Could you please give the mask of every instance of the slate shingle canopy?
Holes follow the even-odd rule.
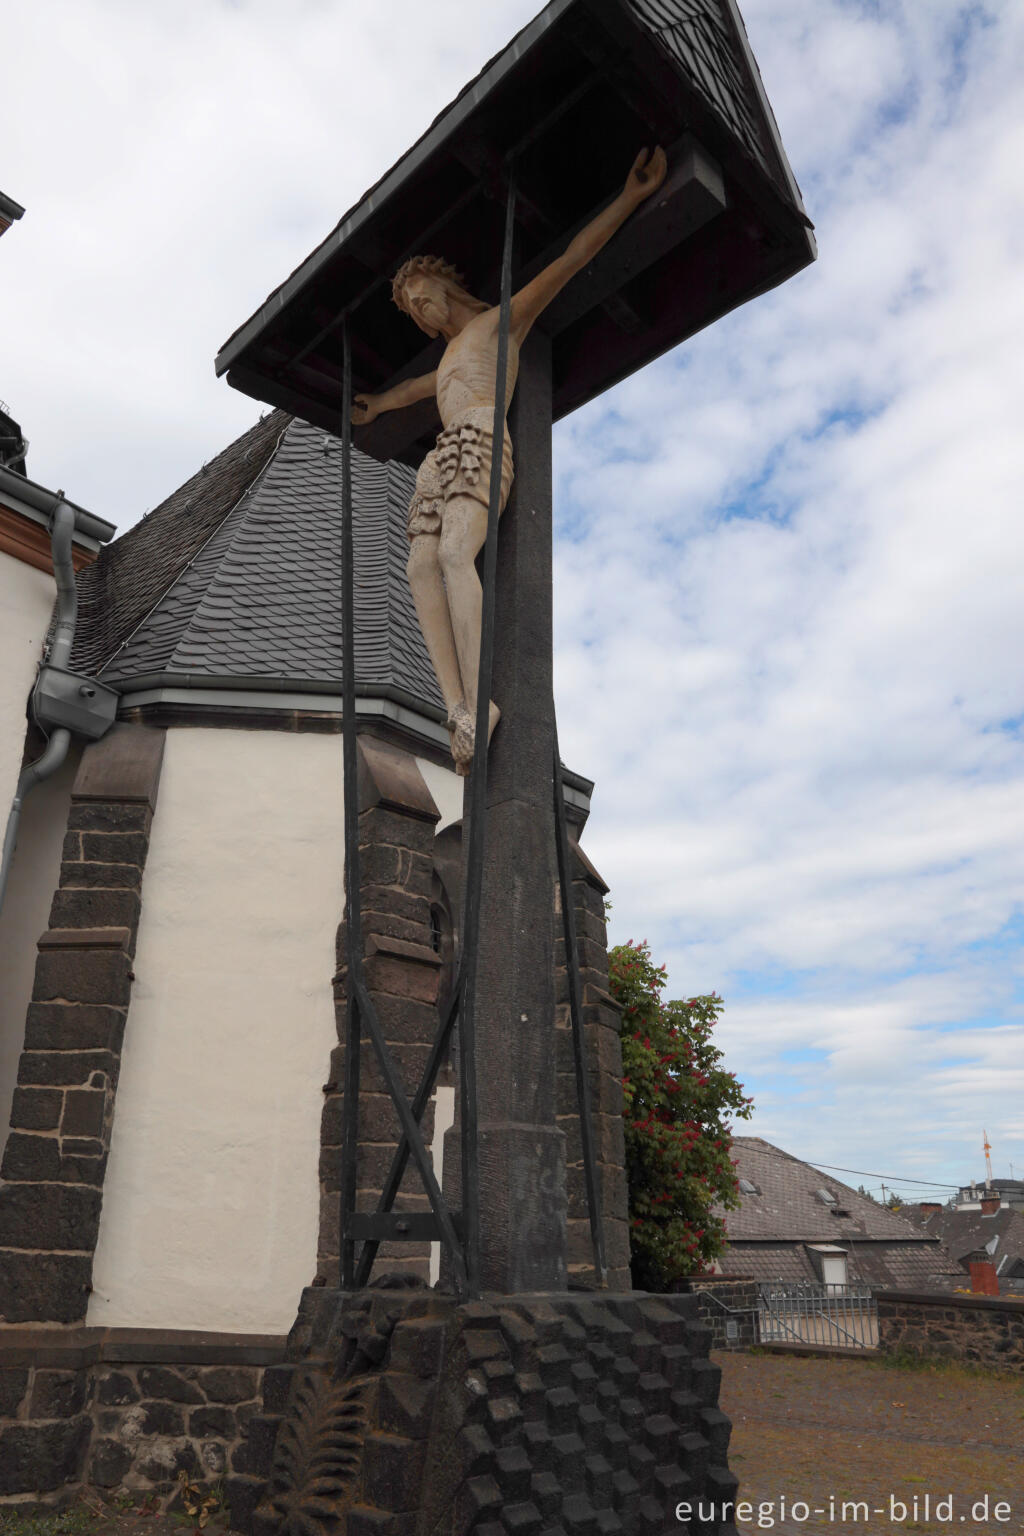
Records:
[[[341,694],[340,441],[277,410],[263,418],[112,545],[80,577],[79,621],[71,665],[125,692],[158,686],[273,688]],[[405,580],[407,511],[415,473],[399,463],[383,464],[353,452],[357,692],[396,699],[431,719],[444,720],[444,711]]]
[[[748,1275],[764,1282],[816,1282],[820,1277],[807,1251],[817,1245],[834,1245],[848,1251],[848,1279],[881,1288],[912,1289],[949,1289],[950,1276],[964,1277],[935,1235],[918,1230],[903,1217],[758,1137],[735,1136],[731,1150],[738,1177],[758,1187],[759,1194],[743,1195],[739,1210],[724,1212],[729,1247],[721,1262],[728,1273]],[[826,1190],[837,1198],[834,1206],[820,1200],[817,1191]]]

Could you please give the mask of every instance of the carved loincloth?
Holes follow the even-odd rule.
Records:
[[[488,506],[493,444],[493,407],[483,406],[468,409],[438,435],[435,447],[425,458],[417,474],[415,491],[409,509],[407,529],[410,539],[420,534],[440,534],[446,502],[456,496],[468,496]],[[513,462],[511,441],[506,427],[503,440],[500,510],[505,506],[513,480]]]

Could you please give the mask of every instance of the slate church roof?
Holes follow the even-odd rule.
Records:
[[[922,1232],[903,1217],[760,1138],[739,1136],[733,1138],[732,1155],[741,1184],[741,1207],[724,1213],[729,1245],[721,1263],[731,1273],[750,1275],[761,1281],[816,1281],[819,1275],[807,1250],[832,1245],[847,1251],[849,1279],[882,1288],[935,1289],[943,1286],[942,1276],[962,1275],[935,1234]]]
[[[109,548],[80,577],[80,617],[71,665],[125,692],[160,686],[246,687],[339,694],[341,685],[340,442],[323,431],[275,410],[240,437]],[[414,611],[404,572],[408,548],[404,525],[415,473],[399,463],[384,464],[353,452],[357,691],[393,698],[434,719],[443,719],[440,697]]]

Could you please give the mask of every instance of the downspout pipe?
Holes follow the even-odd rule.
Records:
[[[72,555],[72,542],[75,525],[75,512],[59,492],[51,523],[52,564],[57,588],[57,608],[54,634],[48,659],[53,666],[67,668],[73,642],[78,609],[78,601]],[[0,868],[0,909],[5,896],[24,800],[31,789],[57,771],[66,759],[71,739],[70,729],[59,727],[53,730],[41,756],[22,770],[7,822]]]

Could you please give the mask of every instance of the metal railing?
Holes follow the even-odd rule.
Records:
[[[842,1285],[803,1282],[761,1284],[759,1288],[759,1326],[761,1343],[813,1344],[822,1347],[875,1348],[878,1342],[877,1306],[871,1287],[860,1284]]]

